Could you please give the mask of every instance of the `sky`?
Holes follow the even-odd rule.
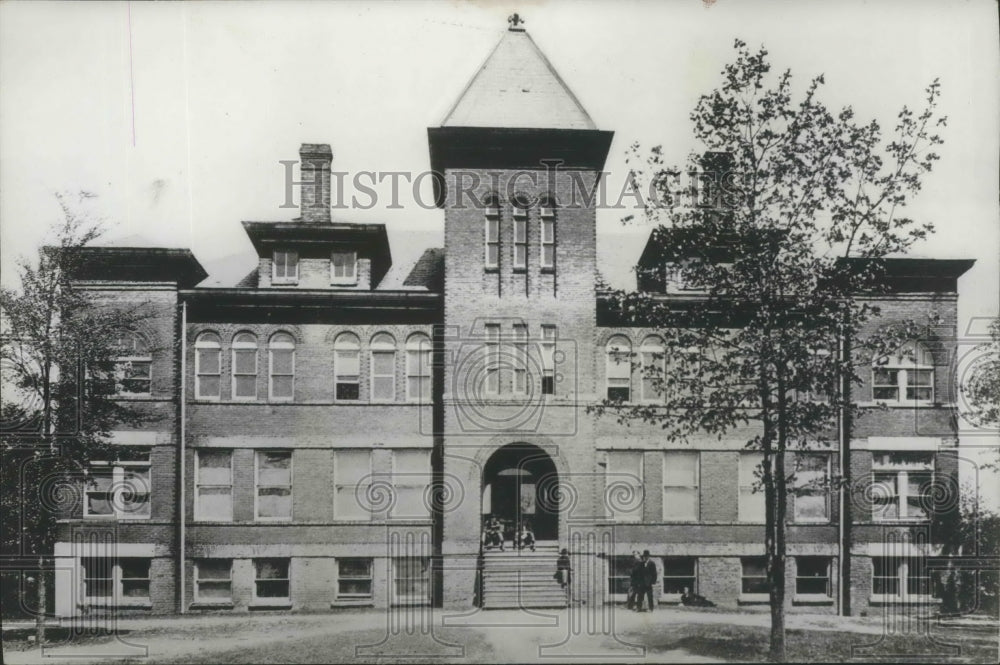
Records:
[[[919,256],[976,259],[976,265],[959,281],[959,335],[967,338],[997,313],[1000,296],[1000,213],[996,189],[1000,176],[1000,89],[996,2],[992,1],[789,2],[756,0],[575,2],[548,0],[457,2],[315,2],[35,3],[7,0],[0,5],[0,257],[3,284],[10,284],[14,258],[34,251],[60,213],[53,193],[84,190],[98,194],[80,209],[109,222],[111,240],[139,235],[159,245],[190,248],[218,283],[231,283],[254,267],[253,251],[240,220],[288,220],[298,212],[280,207],[285,200],[284,160],[296,160],[301,142],[331,143],[336,171],[423,171],[429,168],[426,128],[438,125],[507,26],[506,17],[516,11],[526,19],[525,27],[600,128],[616,132],[607,164],[609,192],[620,191],[626,175],[625,150],[631,143],[661,144],[670,161],[679,164],[694,145],[689,116],[698,95],[714,88],[736,38],[768,49],[775,70],[791,69],[799,90],[814,74],[826,75],[822,99],[834,109],[851,103],[859,118],[875,118],[890,128],[901,105],[920,106],[925,86],[937,77],[942,83],[941,111],[950,117],[940,161],[909,208],[910,215],[935,222],[939,232],[912,251]],[[418,206],[408,189],[400,192],[401,209],[388,209],[387,183],[379,204],[369,210],[338,210],[335,216],[348,221],[386,223],[397,268],[411,265],[423,248],[442,244],[443,212]],[[614,286],[634,286],[631,271],[650,229],[621,224],[622,211],[598,212],[599,269]]]

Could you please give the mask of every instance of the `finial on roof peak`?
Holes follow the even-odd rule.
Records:
[[[507,18],[509,25],[509,31],[516,31],[523,32],[524,30],[523,25],[525,22],[523,18],[516,12]]]

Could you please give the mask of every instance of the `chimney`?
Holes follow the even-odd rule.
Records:
[[[301,219],[306,222],[331,222],[330,210],[331,200],[331,175],[332,151],[329,144],[317,144],[303,143],[300,149],[301,195]]]

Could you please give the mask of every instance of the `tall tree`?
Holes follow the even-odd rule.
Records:
[[[946,120],[935,116],[940,87],[936,80],[926,89],[925,106],[917,113],[904,106],[888,139],[877,122],[858,123],[850,106],[833,113],[819,98],[824,76],[815,76],[798,96],[789,70],[773,77],[766,49],[753,52],[737,39],[734,60],[723,68],[721,85],[699,99],[691,115],[695,136],[706,151],[690,155],[685,169],[667,167],[660,145],[646,150],[635,144],[628,159],[645,194],[645,220],[655,226],[650,239],[657,260],[639,273],[639,292],[608,292],[608,305],[630,324],[654,328],[663,338],[663,352],[618,359],[637,365],[645,383],[659,395],[654,405],[609,398],[595,412],[615,414],[621,422],[642,421],[659,425],[670,442],[708,435],[746,436],[745,448],[762,456],[756,471],[757,489],[763,491],[767,574],[771,614],[770,659],[785,660],[784,599],[788,494],[809,492],[796,452],[826,447],[836,439],[838,420],[854,413],[849,387],[858,381],[857,365],[897,350],[914,325],[895,326],[884,334],[861,337],[862,327],[880,311],[875,303],[852,296],[879,291],[887,256],[904,252],[934,229],[900,213],[938,157],[932,149],[943,141],[934,131]]]
[[[39,644],[45,642],[44,624],[47,608],[47,584],[51,576],[53,547],[63,498],[80,494],[73,486],[91,459],[108,456],[111,430],[117,424],[141,424],[143,417],[114,396],[136,369],[117,360],[128,355],[127,335],[148,316],[144,305],[113,309],[94,302],[86,291],[78,288],[73,278],[84,259],[78,250],[100,238],[104,226],[78,210],[88,194],[82,193],[77,197],[57,195],[64,219],[51,229],[52,242],[40,248],[34,260],[22,259],[18,265],[20,288],[0,290],[0,360],[3,364],[2,429],[3,487],[0,517],[5,555],[19,557],[26,566],[37,567],[38,573],[29,584],[37,594],[35,613]],[[23,607],[28,599],[20,596],[17,600]]]
[[[976,427],[989,431],[1000,427],[1000,317],[989,323],[989,338],[976,346],[974,350],[975,357],[965,373],[959,389],[965,399],[967,407],[962,414],[963,418]],[[1000,472],[1000,451],[996,451],[996,458],[983,466]]]

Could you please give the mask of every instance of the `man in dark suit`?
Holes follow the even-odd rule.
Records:
[[[657,581],[657,572],[655,564],[650,558],[650,554],[649,550],[644,550],[641,559],[639,576],[641,585],[636,599],[637,611],[647,611],[643,609],[643,598],[647,598],[649,611],[653,611],[653,587]]]

